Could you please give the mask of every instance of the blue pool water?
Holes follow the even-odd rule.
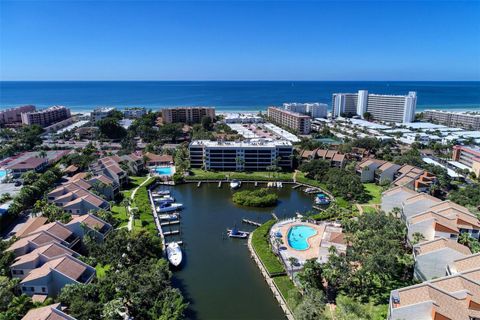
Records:
[[[172,175],[172,168],[170,167],[156,167],[155,170],[156,173],[160,175]]]
[[[294,226],[290,228],[287,236],[289,245],[293,248],[297,250],[305,250],[309,248],[308,238],[317,234],[317,231],[313,228],[308,226],[301,225],[297,226]]]
[[[4,177],[6,176],[6,170],[0,170],[0,180]]]

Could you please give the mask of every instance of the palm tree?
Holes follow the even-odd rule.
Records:
[[[287,259],[289,263],[291,268],[291,273],[293,279],[293,267],[298,264],[298,259],[295,257],[290,257]]]

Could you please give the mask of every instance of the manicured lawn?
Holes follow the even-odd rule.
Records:
[[[320,182],[316,180],[310,179],[305,176],[305,173],[298,171],[296,177],[296,181],[300,183],[304,183],[310,185],[323,189],[323,190],[328,191],[327,186],[323,183]]]
[[[255,251],[264,265],[267,270],[270,274],[280,273],[285,271],[283,265],[272,251],[272,250],[268,241],[268,237],[269,231],[272,226],[275,222],[275,220],[269,220],[261,226],[254,231],[252,235],[252,244]]]
[[[374,183],[365,183],[364,186],[366,190],[372,198],[368,202],[368,204],[379,204],[381,203],[381,199],[382,187],[377,185]]]
[[[110,270],[111,266],[107,264],[107,265],[104,266],[100,264],[98,264],[95,266],[96,272],[96,277],[100,279],[105,277],[106,273],[106,272]]]
[[[295,309],[295,305],[291,305],[291,303],[293,303],[292,299],[289,299],[289,292],[293,289],[298,290],[295,286],[292,280],[287,276],[277,276],[279,277],[274,277],[273,280],[276,285],[285,299],[291,310]]]
[[[370,206],[363,206],[363,212],[366,213],[376,213],[377,211],[378,210],[374,207]]]
[[[348,209],[351,208],[351,203],[345,199],[341,197],[337,197],[336,196],[335,201],[339,207],[346,208]]]
[[[125,223],[128,223],[128,219],[129,219],[126,209],[123,205],[118,204],[111,207],[111,210],[115,218],[120,220],[121,221],[120,226]]]
[[[132,207],[137,207],[138,209],[139,219],[135,219],[134,224],[135,229],[143,228],[151,232],[156,234],[157,230],[155,224],[148,195],[148,187],[156,180],[152,176],[143,186],[138,189],[133,200]],[[142,176],[143,180],[137,179],[136,182],[140,184],[147,179]]]
[[[208,171],[197,169],[191,169],[191,175],[185,178],[188,180],[224,180],[228,179],[249,180],[257,180],[261,181],[270,180],[276,180],[291,181],[293,178],[293,173],[277,172],[216,172]]]

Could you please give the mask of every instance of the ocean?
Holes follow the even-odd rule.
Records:
[[[322,102],[331,106],[332,94],[339,92],[355,92],[362,89],[378,94],[406,94],[410,91],[418,91],[417,111],[431,108],[456,111],[467,110],[480,110],[480,81],[470,82],[378,81],[373,82],[367,81],[17,81],[0,81],[0,109],[28,104],[32,104],[40,108],[56,105],[65,105],[75,112],[89,111],[98,106],[113,106],[119,108],[139,106],[154,110],[170,106],[214,106],[219,112],[265,110],[268,106],[281,104],[285,102]]]

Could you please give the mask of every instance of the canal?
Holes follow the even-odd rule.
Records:
[[[242,223],[242,217],[263,223],[271,218],[271,212],[275,212],[279,218],[294,216],[296,211],[304,212],[311,209],[312,198],[300,191],[294,190],[289,186],[274,190],[279,194],[280,203],[275,207],[258,209],[235,206],[231,201],[232,193],[227,183],[220,188],[215,183],[203,184],[197,188],[196,184],[191,183],[172,187],[161,187],[161,189],[169,188],[176,201],[185,205],[181,213],[180,236],[167,237],[167,241],[180,240],[184,241],[184,261],[180,270],[174,272],[174,285],[180,289],[190,304],[187,314],[187,319],[285,319],[284,314],[255,264],[250,257],[246,240],[225,238],[226,228],[236,225],[242,230],[252,231],[253,227]],[[240,190],[254,187],[244,184]]]

